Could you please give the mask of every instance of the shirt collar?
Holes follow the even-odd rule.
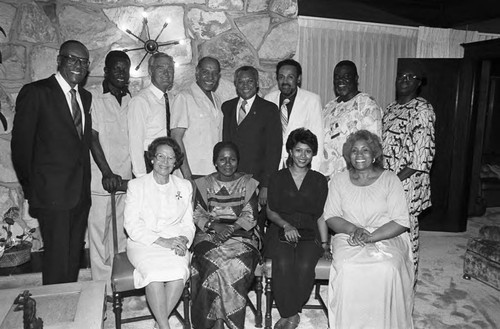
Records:
[[[246,100],[246,105],[245,107],[247,113],[250,108],[251,108],[256,97],[256,95],[254,95],[254,96]],[[243,101],[244,100],[240,97],[239,96],[238,104],[238,108],[240,107]]]
[[[289,103],[289,104],[293,104],[296,97],[298,93],[298,86],[297,89],[294,95],[290,96],[291,97],[286,97],[280,92],[279,104],[281,105],[282,104],[284,99],[288,98],[290,102]]]
[[[165,93],[158,88],[152,83],[151,83],[150,87],[149,87],[151,91],[157,98],[158,99],[163,99]]]
[[[57,81],[61,87],[64,93],[67,94],[71,89],[75,89],[78,93],[78,90],[79,92],[78,85],[74,85],[76,86],[72,88],[69,84],[62,76],[60,72],[58,71],[55,76],[55,77]]]
[[[106,80],[103,80],[102,84],[103,94],[110,93],[112,94],[108,84]],[[129,95],[131,96],[130,92],[127,86],[122,89],[118,89],[120,93],[120,97],[121,95],[122,97],[128,94]]]

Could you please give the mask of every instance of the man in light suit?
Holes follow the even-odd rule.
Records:
[[[237,69],[234,76],[234,82],[238,97],[225,102],[222,106],[223,117],[223,141],[231,141],[239,147],[240,158],[238,170],[252,175],[259,183],[259,203],[264,207],[267,202],[267,189],[269,177],[278,170],[279,163],[281,156],[282,139],[280,118],[278,109],[276,105],[263,99],[257,95],[259,83],[258,72],[254,67],[244,66]]]
[[[294,60],[290,59],[286,59],[278,63],[276,73],[279,91],[275,91],[266,95],[265,99],[276,104],[280,110],[283,136],[283,142],[280,168],[285,167],[288,156],[286,149],[286,141],[291,131],[301,127],[308,129],[315,134],[318,140],[318,152],[312,161],[312,169],[318,170],[321,164],[323,157],[323,131],[322,108],[321,101],[319,95],[313,93],[300,88],[302,73],[302,69],[300,64]]]
[[[74,40],[68,40],[61,45],[57,58],[58,72],[50,77],[26,85],[21,89],[16,102],[16,112],[12,134],[12,159],[26,198],[28,199],[32,215],[39,220],[41,232],[44,243],[43,268],[43,284],[51,284],[77,281],[81,254],[84,243],[84,238],[90,204],[90,166],[89,149],[91,142],[91,120],[89,112],[92,98],[89,92],[78,86],[87,75],[89,64],[89,52],[83,44]]]

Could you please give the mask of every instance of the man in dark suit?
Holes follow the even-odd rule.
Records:
[[[43,284],[51,284],[77,281],[81,252],[83,248],[85,232],[90,204],[90,170],[89,149],[91,142],[91,120],[89,112],[91,104],[91,93],[78,86],[87,75],[89,63],[89,52],[83,44],[72,39],[61,45],[57,59],[57,73],[48,78],[25,85],[21,90],[16,100],[16,112],[12,134],[12,160],[25,195],[29,202],[31,215],[38,219],[44,244],[43,267]]]
[[[235,143],[238,147],[240,154],[238,170],[247,173],[252,174],[255,179],[259,181],[259,203],[264,207],[267,202],[267,188],[270,175],[278,170],[279,162],[281,157],[282,137],[280,115],[276,105],[262,98],[257,95],[259,81],[258,72],[254,67],[244,66],[236,69],[234,81],[238,97],[223,103],[222,108],[223,116],[223,140]]]

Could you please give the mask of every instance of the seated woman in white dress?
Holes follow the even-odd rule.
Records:
[[[330,275],[328,302],[330,329],[361,328],[407,329],[412,327],[414,265],[412,261],[411,243],[408,232],[409,224],[409,216],[403,186],[396,174],[382,169],[382,148],[379,137],[366,130],[360,130],[350,135],[343,147],[343,154],[349,169],[334,176],[330,183],[324,214],[328,226],[336,233],[332,240],[333,260]]]
[[[136,289],[145,287],[146,297],[156,322],[156,327],[160,329],[170,329],[168,318],[181,296],[186,281],[190,276],[189,264],[191,255],[188,250],[194,238],[195,228],[193,221],[192,194],[192,186],[190,182],[184,179],[171,175],[173,170],[180,167],[184,156],[179,146],[173,139],[166,137],[161,137],[156,139],[149,145],[147,155],[153,166],[153,171],[142,177],[131,180],[128,185],[124,217],[124,226],[129,236],[127,243],[127,255],[134,268],[134,284]]]

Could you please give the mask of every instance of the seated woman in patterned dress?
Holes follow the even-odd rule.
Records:
[[[128,184],[124,216],[124,226],[129,237],[127,241],[127,255],[134,268],[134,285],[137,289],[145,287],[147,301],[156,321],[155,329],[169,329],[168,317],[180,298],[186,282],[190,276],[189,264],[190,260],[190,253],[188,249],[193,240],[195,229],[193,222],[192,197],[192,186],[190,182],[170,174],[181,165],[183,158],[183,154],[177,142],[171,138],[161,137],[154,140],[148,147],[147,155],[153,166],[153,172],[132,180]]]
[[[194,181],[197,188],[194,220],[197,230],[193,244],[192,279],[192,315],[193,327],[197,329],[224,328],[224,323],[228,328],[235,329],[244,328],[246,298],[254,277],[254,270],[260,258],[258,231],[256,227],[258,211],[257,207],[258,200],[256,192],[258,182],[248,174],[238,172],[239,152],[236,145],[231,142],[220,142],[215,145],[213,153],[213,163],[218,171]]]

